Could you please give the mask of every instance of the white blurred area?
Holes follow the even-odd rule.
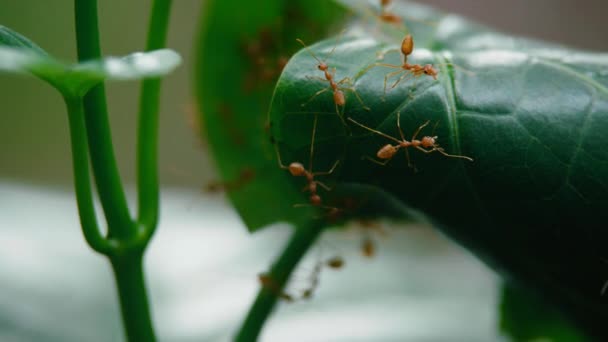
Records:
[[[397,227],[383,224],[384,234],[376,234],[377,254],[374,258],[363,257],[360,250],[362,231],[356,228],[326,233],[295,273],[290,291],[308,287],[310,274],[316,262],[335,255],[343,257],[347,264],[340,270],[323,269],[321,282],[312,300],[281,304],[263,331],[261,341],[435,341],[489,342],[501,340],[497,327],[497,277],[477,260],[433,231],[422,227]],[[111,271],[108,262],[86,246],[79,227],[74,196],[69,189],[33,186],[0,180],[0,337],[1,341],[119,341],[123,339],[118,305]],[[228,341],[238,328],[258,289],[257,274],[265,270],[290,236],[290,227],[278,225],[252,235],[248,233],[233,210],[219,198],[180,188],[163,189],[162,217],[158,231],[147,253],[146,271],[154,318],[161,341]]]

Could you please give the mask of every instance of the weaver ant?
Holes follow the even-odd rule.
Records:
[[[269,290],[275,294],[280,298],[290,303],[295,301],[294,296],[285,292],[280,290],[280,287],[272,277],[266,273],[260,273],[258,276],[258,280],[263,287]]]
[[[394,88],[405,79],[410,76],[417,77],[425,75],[431,77],[435,80],[437,79],[438,71],[430,64],[420,65],[422,64],[411,64],[407,62],[408,56],[413,52],[414,46],[413,37],[409,34],[404,37],[401,44],[400,51],[402,55],[402,65],[382,63],[374,63],[360,73],[364,73],[377,66],[381,66],[395,69],[399,69],[399,70],[386,74],[384,78],[384,97],[386,95],[388,80],[403,73],[390,87],[392,89]]]
[[[472,158],[466,156],[449,154],[441,147],[436,142],[438,138],[437,136],[424,136],[421,140],[415,139],[421,130],[431,122],[427,121],[418,128],[413,135],[410,141],[406,140],[403,132],[400,126],[400,111],[397,112],[397,127],[401,136],[401,140],[369,127],[358,122],[351,118],[349,118],[350,121],[363,128],[377,134],[396,142],[396,145],[387,144],[379,149],[376,155],[379,159],[384,160],[384,163],[370,158],[370,160],[385,166],[402,147],[405,151],[406,156],[409,168],[414,168],[411,163],[408,150],[409,147],[413,147],[425,153],[431,153],[436,151],[447,157],[465,159],[472,162]]]
[[[301,299],[310,299],[317,288],[318,288],[320,279],[320,274],[324,265],[330,268],[335,270],[340,269],[344,266],[344,260],[338,256],[334,256],[323,263],[319,262],[314,267],[311,277],[311,285],[302,292]]]
[[[286,166],[282,163],[280,155],[277,147],[277,154],[279,166],[283,169],[288,169],[292,176],[299,177],[305,177],[307,181],[307,184],[302,191],[307,191],[310,193],[309,200],[311,205],[319,207],[322,203],[322,200],[317,190],[318,190],[317,186],[320,186],[327,191],[332,190],[326,185],[319,181],[315,180],[315,176],[332,174],[339,163],[338,159],[329,170],[324,172],[312,172],[314,152],[314,143],[318,116],[315,113],[315,118],[313,124],[310,153],[310,157],[308,169],[307,171],[301,162],[293,162]]]
[[[296,39],[318,63],[317,66],[318,70],[324,73],[325,78],[317,77],[309,77],[311,78],[329,82],[329,87],[321,90],[316,93],[305,103],[302,106],[306,105],[319,95],[327,91],[333,91],[333,100],[335,104],[337,114],[345,125],[343,116],[340,112],[339,107],[344,107],[346,103],[346,99],[343,90],[349,90],[353,92],[365,110],[371,110],[364,103],[354,87],[341,87],[342,84],[352,84],[350,77],[345,77],[336,83],[335,78],[336,68],[334,68],[330,73],[329,66],[326,61],[334,52],[338,44],[340,37],[330,52],[324,60],[320,60],[308,47],[301,39]]]
[[[389,12],[388,8],[391,4],[393,0],[381,0],[380,2],[381,10],[380,14],[378,16],[379,19],[384,22],[396,25],[401,25],[402,23],[402,18],[397,15],[393,13]]]

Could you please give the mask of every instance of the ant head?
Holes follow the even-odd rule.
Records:
[[[421,141],[421,145],[425,148],[430,148],[435,146],[436,142],[437,136],[432,137],[428,136],[424,136]]]
[[[423,71],[425,74],[431,76],[432,76],[435,80],[438,74],[438,71],[431,66],[433,65],[428,64],[424,66]]]
[[[316,194],[314,194],[310,196],[310,201],[313,206],[320,206],[322,201],[320,196]]]
[[[389,159],[393,157],[397,151],[397,148],[392,145],[388,144],[383,147],[377,152],[377,157],[381,159]]]
[[[294,162],[290,164],[288,168],[290,173],[294,176],[303,176],[305,173],[306,172],[304,167],[301,163],[295,162]]]
[[[414,43],[412,35],[408,34],[409,35],[406,35],[402,42],[401,47],[401,51],[404,56],[409,56],[412,52],[414,47]]]
[[[328,70],[329,67],[328,66],[325,62],[320,62],[317,66],[317,67],[320,71],[324,71]]]

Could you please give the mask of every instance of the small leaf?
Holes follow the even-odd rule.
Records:
[[[170,73],[181,63],[181,57],[173,50],[165,49],[147,52],[140,52],[131,54],[124,57],[107,57],[98,61],[89,61],[78,64],[67,64],[60,62],[47,54],[31,41],[6,27],[0,26],[0,70],[15,73],[29,73],[46,81],[65,95],[74,96],[83,96],[91,87],[105,80],[135,80],[150,77],[158,77]]]
[[[46,51],[45,51],[36,44],[27,38],[20,34],[0,24],[0,47],[5,46],[19,48],[33,52],[39,55],[47,55]]]

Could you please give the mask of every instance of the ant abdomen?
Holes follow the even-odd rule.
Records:
[[[390,144],[388,144],[383,147],[377,152],[377,157],[381,159],[391,159],[397,151],[396,147]]]

